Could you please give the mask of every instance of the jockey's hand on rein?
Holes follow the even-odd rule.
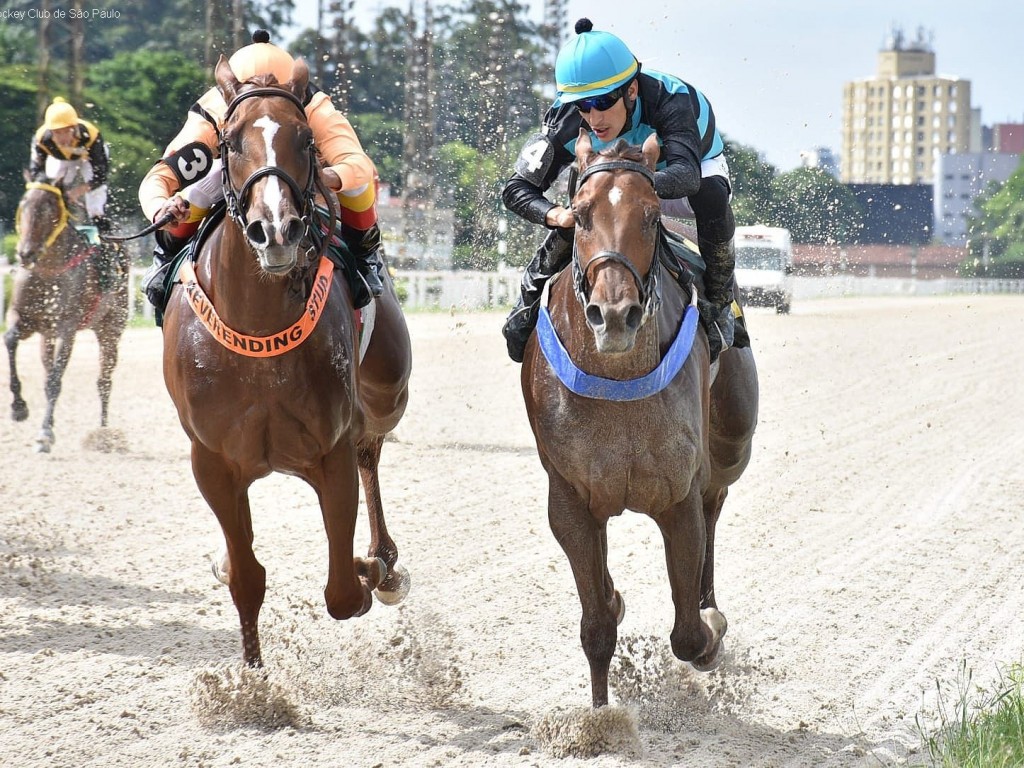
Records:
[[[165,225],[165,227],[172,226],[182,222],[189,216],[190,202],[176,195],[169,199],[161,208],[154,218],[154,222],[158,221],[170,214],[174,215],[174,220]]]
[[[334,192],[337,192],[341,190],[343,185],[339,175],[331,168],[323,168],[321,171],[321,178],[327,188]]]
[[[545,222],[548,226],[556,228],[569,229],[575,227],[576,222],[574,212],[570,209],[559,206],[555,206],[546,213]]]

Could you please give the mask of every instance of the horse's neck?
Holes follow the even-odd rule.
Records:
[[[203,245],[197,269],[203,287],[223,322],[236,331],[252,334],[272,333],[283,325],[294,322],[304,306],[304,297],[290,278],[271,278],[263,274],[251,249],[237,225],[226,217]]]

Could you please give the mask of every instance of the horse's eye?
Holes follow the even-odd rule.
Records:
[[[223,139],[224,143],[231,152],[237,154],[241,154],[241,141],[239,132],[233,131],[223,134]]]
[[[586,231],[590,229],[592,224],[591,217],[591,207],[586,204],[573,208],[577,226]]]

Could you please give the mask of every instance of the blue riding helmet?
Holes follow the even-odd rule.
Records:
[[[586,31],[579,34],[561,49],[556,59],[555,72],[557,93],[553,107],[608,93],[627,83],[637,74],[639,67],[638,61],[621,39],[611,33],[600,31]]]

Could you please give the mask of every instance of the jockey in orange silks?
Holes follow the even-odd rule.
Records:
[[[218,88],[212,87],[191,107],[184,126],[168,145],[163,158],[152,167],[140,184],[139,200],[147,219],[154,222],[171,213],[175,221],[158,231],[153,265],[143,279],[142,286],[153,306],[163,307],[165,274],[172,258],[193,234],[211,206],[223,197],[218,149],[218,134],[227,106]],[[341,212],[342,237],[355,258],[357,268],[373,296],[379,296],[383,288],[378,269],[381,237],[377,223],[375,169],[346,117],[335,108],[328,95],[310,83],[302,103],[323,166],[322,177],[327,187],[337,193]],[[243,82],[259,75],[272,74],[281,85],[291,80],[295,60],[284,50],[270,43],[267,31],[256,30],[252,43],[236,51],[228,61],[236,77]]]

